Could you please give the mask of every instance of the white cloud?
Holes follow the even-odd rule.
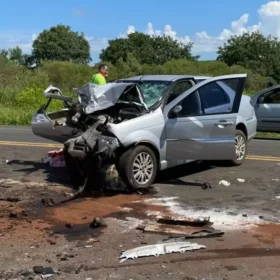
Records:
[[[171,25],[165,25],[163,31],[154,29],[152,23],[148,23],[147,29],[143,32],[152,36],[159,36],[164,35],[169,36],[174,39],[175,39],[184,44],[188,44],[190,42],[194,42],[193,51],[194,53],[213,52],[217,51],[218,46],[220,46],[228,39],[233,35],[237,34],[238,36],[244,32],[251,32],[260,29],[260,24],[255,25],[247,27],[245,26],[248,22],[249,16],[248,14],[243,14],[238,20],[231,22],[231,29],[223,29],[218,36],[211,36],[205,31],[197,32],[193,38],[191,38],[187,35],[181,37],[177,36],[177,32],[172,29]],[[136,32],[136,28],[132,25],[128,26],[127,34]]]
[[[6,49],[13,48],[17,46],[21,48],[24,53],[31,53],[33,40],[34,41],[35,40],[37,36],[34,32],[30,31],[24,32],[20,30],[11,30],[7,31],[0,31],[0,49]]]
[[[132,34],[130,33],[135,33],[135,27],[131,25],[129,25],[127,31],[127,35]]]
[[[267,35],[270,34],[274,36],[280,37],[280,1],[271,1],[266,4],[261,6],[258,12],[260,19],[261,24],[260,29],[263,33]]]
[[[177,32],[172,29],[171,25],[165,25],[163,31],[159,30],[155,30],[152,23],[148,23],[147,29],[143,32],[152,36],[155,35],[166,35],[171,37],[185,44],[192,42],[194,43],[193,48],[193,52],[197,54],[198,53],[216,52],[218,47],[223,45],[224,42],[234,35],[240,35],[246,32],[253,32],[258,30],[262,31],[266,35],[271,34],[271,35],[280,37],[280,1],[270,1],[259,8],[258,12],[259,20],[260,21],[253,25],[248,25],[249,18],[249,14],[245,13],[238,19],[230,23],[230,28],[225,28],[221,30],[220,34],[215,36],[208,34],[206,30],[197,32],[192,38],[188,34],[182,37],[177,35]],[[133,25],[129,25],[129,30],[130,30],[129,34],[136,31],[136,29]]]

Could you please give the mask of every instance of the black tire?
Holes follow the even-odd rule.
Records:
[[[244,141],[245,145],[245,152],[242,158],[238,159],[237,156],[235,160],[230,161],[231,165],[235,166],[239,166],[242,165],[246,157],[247,153],[248,145],[247,138],[243,131],[242,131],[238,129],[236,131],[236,136],[234,137],[242,137]],[[236,150],[236,147],[235,148]]]
[[[130,189],[136,190],[137,189],[146,189],[150,187],[153,183],[157,174],[157,170],[158,166],[156,157],[154,153],[149,147],[143,145],[139,145],[137,146],[132,148],[126,151],[120,155],[117,161],[116,166],[119,175],[128,187]],[[135,160],[141,153],[147,154],[149,155],[153,165],[153,170],[152,168],[151,176],[148,180],[147,182],[140,184],[135,178],[133,174],[133,164]]]

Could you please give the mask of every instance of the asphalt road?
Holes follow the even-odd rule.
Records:
[[[26,146],[26,145],[30,146],[34,145],[35,146],[47,147],[47,143],[49,147],[57,147],[59,144],[55,142],[41,138],[36,136],[32,133],[31,128],[22,126],[0,126],[0,145],[9,145]],[[254,140],[250,142],[248,155],[251,156],[280,157],[280,141],[272,140]]]
[[[36,265],[52,266],[63,273],[55,279],[112,279],[135,279],[139,280],[154,279],[171,279],[175,280],[190,279],[228,279],[232,280],[249,279],[259,280],[267,278],[273,280],[279,280],[280,232],[280,224],[269,221],[280,221],[279,201],[280,197],[280,141],[254,140],[250,143],[248,159],[239,167],[212,166],[204,163],[194,163],[167,170],[159,176],[155,184],[155,191],[150,195],[151,199],[144,203],[143,196],[120,195],[96,198],[89,197],[51,209],[47,213],[39,212],[42,198],[55,198],[66,195],[71,189],[61,189],[52,183],[63,184],[67,183],[68,174],[60,168],[47,168],[46,164],[40,163],[40,159],[53,147],[58,144],[34,136],[28,127],[0,127],[0,180],[16,180],[15,184],[10,187],[0,183],[1,197],[21,198],[25,204],[21,207],[18,202],[11,205],[0,202],[0,221],[2,228],[0,235],[1,257],[0,255],[1,270],[8,273],[15,268],[25,270]],[[118,257],[121,250],[134,248],[143,244],[156,244],[167,236],[137,232],[134,227],[135,220],[142,220],[144,213],[148,218],[152,214],[165,214],[167,210],[171,214],[192,218],[201,216],[209,217],[215,229],[225,231],[223,238],[196,239],[195,241],[206,246],[206,250],[183,254],[137,259],[122,266],[118,263]],[[76,243],[70,239],[71,235],[86,232],[88,225],[83,226],[85,221],[91,222],[93,217],[114,218],[106,220],[108,225],[98,237],[100,241],[95,244],[92,249],[76,248]],[[42,240],[42,231],[38,225],[46,231],[44,222],[63,229],[61,237],[55,240],[55,247]],[[38,213],[39,216],[14,220],[7,217],[7,211],[19,212],[23,206],[27,213]],[[76,257],[61,262],[57,256],[59,252],[64,252],[69,247],[68,254]],[[198,182],[208,182],[213,189],[202,189]],[[75,274],[79,265],[87,266],[86,270]],[[65,225],[69,223],[75,227],[64,233]],[[126,224],[122,224],[123,217],[130,217]],[[223,179],[231,185],[219,184]],[[114,209],[123,208],[123,215]],[[11,279],[11,277],[2,277],[0,270],[0,279]],[[37,241],[40,247],[33,247]],[[263,225],[264,220],[270,223]],[[27,252],[30,257],[26,258]]]

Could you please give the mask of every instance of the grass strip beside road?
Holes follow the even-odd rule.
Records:
[[[279,139],[280,141],[280,133],[264,132],[257,132],[256,137],[258,138],[262,138],[275,139]]]
[[[0,105],[0,125],[26,125],[30,126],[32,116],[36,110],[30,109],[23,109],[12,107]]]

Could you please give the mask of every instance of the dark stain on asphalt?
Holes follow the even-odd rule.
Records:
[[[235,266],[224,266],[225,269],[229,271],[234,271],[239,269]]]

